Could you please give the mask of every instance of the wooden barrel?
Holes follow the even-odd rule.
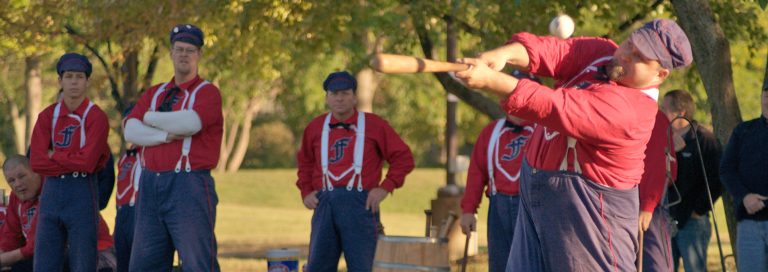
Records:
[[[385,236],[380,236],[377,243],[373,272],[386,272],[423,271],[446,272],[450,271],[450,263],[448,253],[448,246],[445,240],[435,238],[423,237]]]

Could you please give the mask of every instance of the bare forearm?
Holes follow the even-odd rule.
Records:
[[[513,42],[485,52],[480,54],[479,58],[484,59],[489,58],[493,58],[502,59],[506,64],[514,66],[518,69],[527,71],[530,61],[528,53],[525,47],[521,43],[517,42]]]

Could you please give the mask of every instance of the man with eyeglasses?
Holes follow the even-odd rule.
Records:
[[[154,86],[143,93],[135,107],[126,118],[125,129],[125,140],[143,147],[141,153],[143,166],[135,217],[135,233],[130,262],[130,271],[168,271],[172,267],[174,247],[178,250],[185,271],[220,271],[217,256],[217,246],[214,230],[218,200],[210,170],[217,165],[221,144],[223,121],[219,88],[198,76],[198,64],[202,56],[203,33],[198,27],[188,24],[174,26],[170,34],[171,52],[175,76],[168,82]]]

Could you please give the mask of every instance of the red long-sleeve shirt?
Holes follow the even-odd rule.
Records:
[[[39,211],[39,197],[26,201],[22,201],[12,192],[10,195],[9,204],[7,208],[6,221],[0,229],[0,250],[7,252],[19,249],[24,259],[30,259],[34,254],[34,248],[36,233],[36,228]],[[97,228],[98,242],[97,249],[102,250],[111,247],[114,243],[104,219],[99,214],[99,222]]]
[[[362,183],[364,189],[369,190],[380,187],[390,192],[402,186],[406,175],[412,171],[414,167],[413,156],[410,149],[388,123],[380,117],[373,114],[356,112],[348,119],[342,122],[349,124],[357,124],[357,114],[365,114],[365,137],[363,154]],[[322,189],[321,144],[322,128],[326,113],[312,120],[305,128],[300,149],[297,154],[298,178],[296,184],[300,191],[302,198],[314,191]],[[340,175],[352,166],[356,134],[355,130],[339,127],[329,130],[328,156],[339,159],[334,163],[329,160],[329,171],[335,175]],[[353,171],[337,180],[331,180],[334,187],[345,186],[353,175]],[[341,149],[341,154],[336,154],[334,143],[343,138],[347,144]],[[381,180],[384,161],[390,163],[385,180]],[[335,124],[340,121],[332,117],[329,124]]]
[[[531,136],[534,127],[533,123],[527,122],[520,124],[523,128],[518,133],[511,129],[503,129],[499,137],[498,155],[493,159],[499,163],[500,168],[495,165],[488,165],[488,148],[495,127],[498,121],[494,121],[485,127],[480,134],[473,148],[467,178],[464,195],[461,202],[461,208],[464,213],[476,213],[482,199],[484,188],[488,187],[485,191],[486,196],[491,195],[491,189],[489,183],[488,167],[494,167],[493,171],[496,189],[498,193],[509,195],[519,195],[519,175],[525,150],[525,143]],[[514,178],[511,181],[507,176]]]
[[[104,167],[108,158],[109,149],[107,143],[109,128],[108,120],[106,114],[95,104],[89,111],[85,119],[85,144],[81,149],[80,144],[82,135],[79,121],[71,115],[82,118],[89,104],[87,97],[74,111],[70,112],[66,106],[62,104],[56,124],[56,128],[52,128],[52,121],[57,103],[52,104],[39,114],[31,139],[30,150],[30,163],[33,171],[44,176],[55,176],[73,172],[94,173]],[[50,149],[54,151],[52,157],[47,156]],[[53,140],[50,134],[54,135]]]
[[[600,76],[600,67],[609,62],[617,46],[613,41],[599,38],[573,38],[564,41],[553,37],[541,37],[526,33],[520,33],[513,36],[510,42],[519,42],[526,48],[530,59],[529,70],[536,76],[553,77],[561,87],[554,90],[530,80],[521,80],[512,94],[501,103],[507,113],[528,120],[536,120],[538,125],[528,145],[527,160],[535,168],[550,171],[558,171],[567,149],[567,136],[577,140],[576,153],[584,176],[597,183],[619,189],[633,188],[639,183],[643,170],[644,151],[651,134],[658,106],[653,94],[647,94],[640,90],[621,86]],[[568,170],[573,171],[573,156],[571,151]]]
[[[198,91],[192,108],[199,117],[202,125],[202,129],[192,136],[192,141],[189,156],[191,168],[195,170],[215,168],[218,163],[223,132],[222,98],[219,90],[214,84],[207,84]],[[183,139],[154,146],[145,147],[142,154],[146,169],[157,172],[174,170],[181,155]],[[150,109],[153,98],[162,84],[158,84],[144,92],[134,108],[125,120],[134,118],[143,122],[145,113]],[[178,86],[180,90],[185,90],[191,95],[195,88],[205,81],[197,75],[195,78]],[[185,95],[184,91],[177,93],[172,109],[176,111],[181,110]],[[156,99],[156,104],[158,108],[164,97],[170,89],[174,87],[174,77],[165,88],[166,93],[159,95]]]
[[[673,139],[668,137],[668,130],[670,123],[666,116],[660,111],[658,111],[651,137],[647,145],[644,162],[645,167],[639,186],[640,209],[643,211],[652,212],[660,202],[667,184],[666,165],[667,156],[666,151],[669,150],[671,158],[670,157],[671,182],[675,180],[677,175],[677,165]]]

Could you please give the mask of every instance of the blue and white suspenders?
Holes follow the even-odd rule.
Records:
[[[330,179],[338,180],[350,173],[352,170],[354,172],[346,187],[348,191],[352,190],[356,180],[358,181],[357,190],[361,193],[363,190],[361,173],[363,166],[363,156],[365,133],[365,113],[359,111],[356,126],[356,136],[352,167],[337,176],[332,173],[329,169],[328,163],[329,159],[329,150],[328,152],[329,142],[331,112],[330,114],[329,112],[324,121],[321,138],[321,163],[323,174],[322,180],[323,186],[323,190],[333,191],[333,185]]]
[[[192,136],[186,136],[183,140],[181,155],[177,163],[175,168],[175,172],[177,173],[181,172],[182,160],[183,162],[185,158],[185,171],[188,172],[192,171],[189,156],[192,140]],[[184,98],[180,110],[192,110],[195,102],[198,91],[203,87],[211,83],[207,81],[203,81],[190,93],[186,90],[184,90]],[[167,82],[160,87],[155,93],[151,101],[150,111],[156,111],[157,103],[157,97],[164,92],[166,87],[171,82]],[[142,165],[146,164],[142,159]],[[142,148],[142,154],[144,149]]]

